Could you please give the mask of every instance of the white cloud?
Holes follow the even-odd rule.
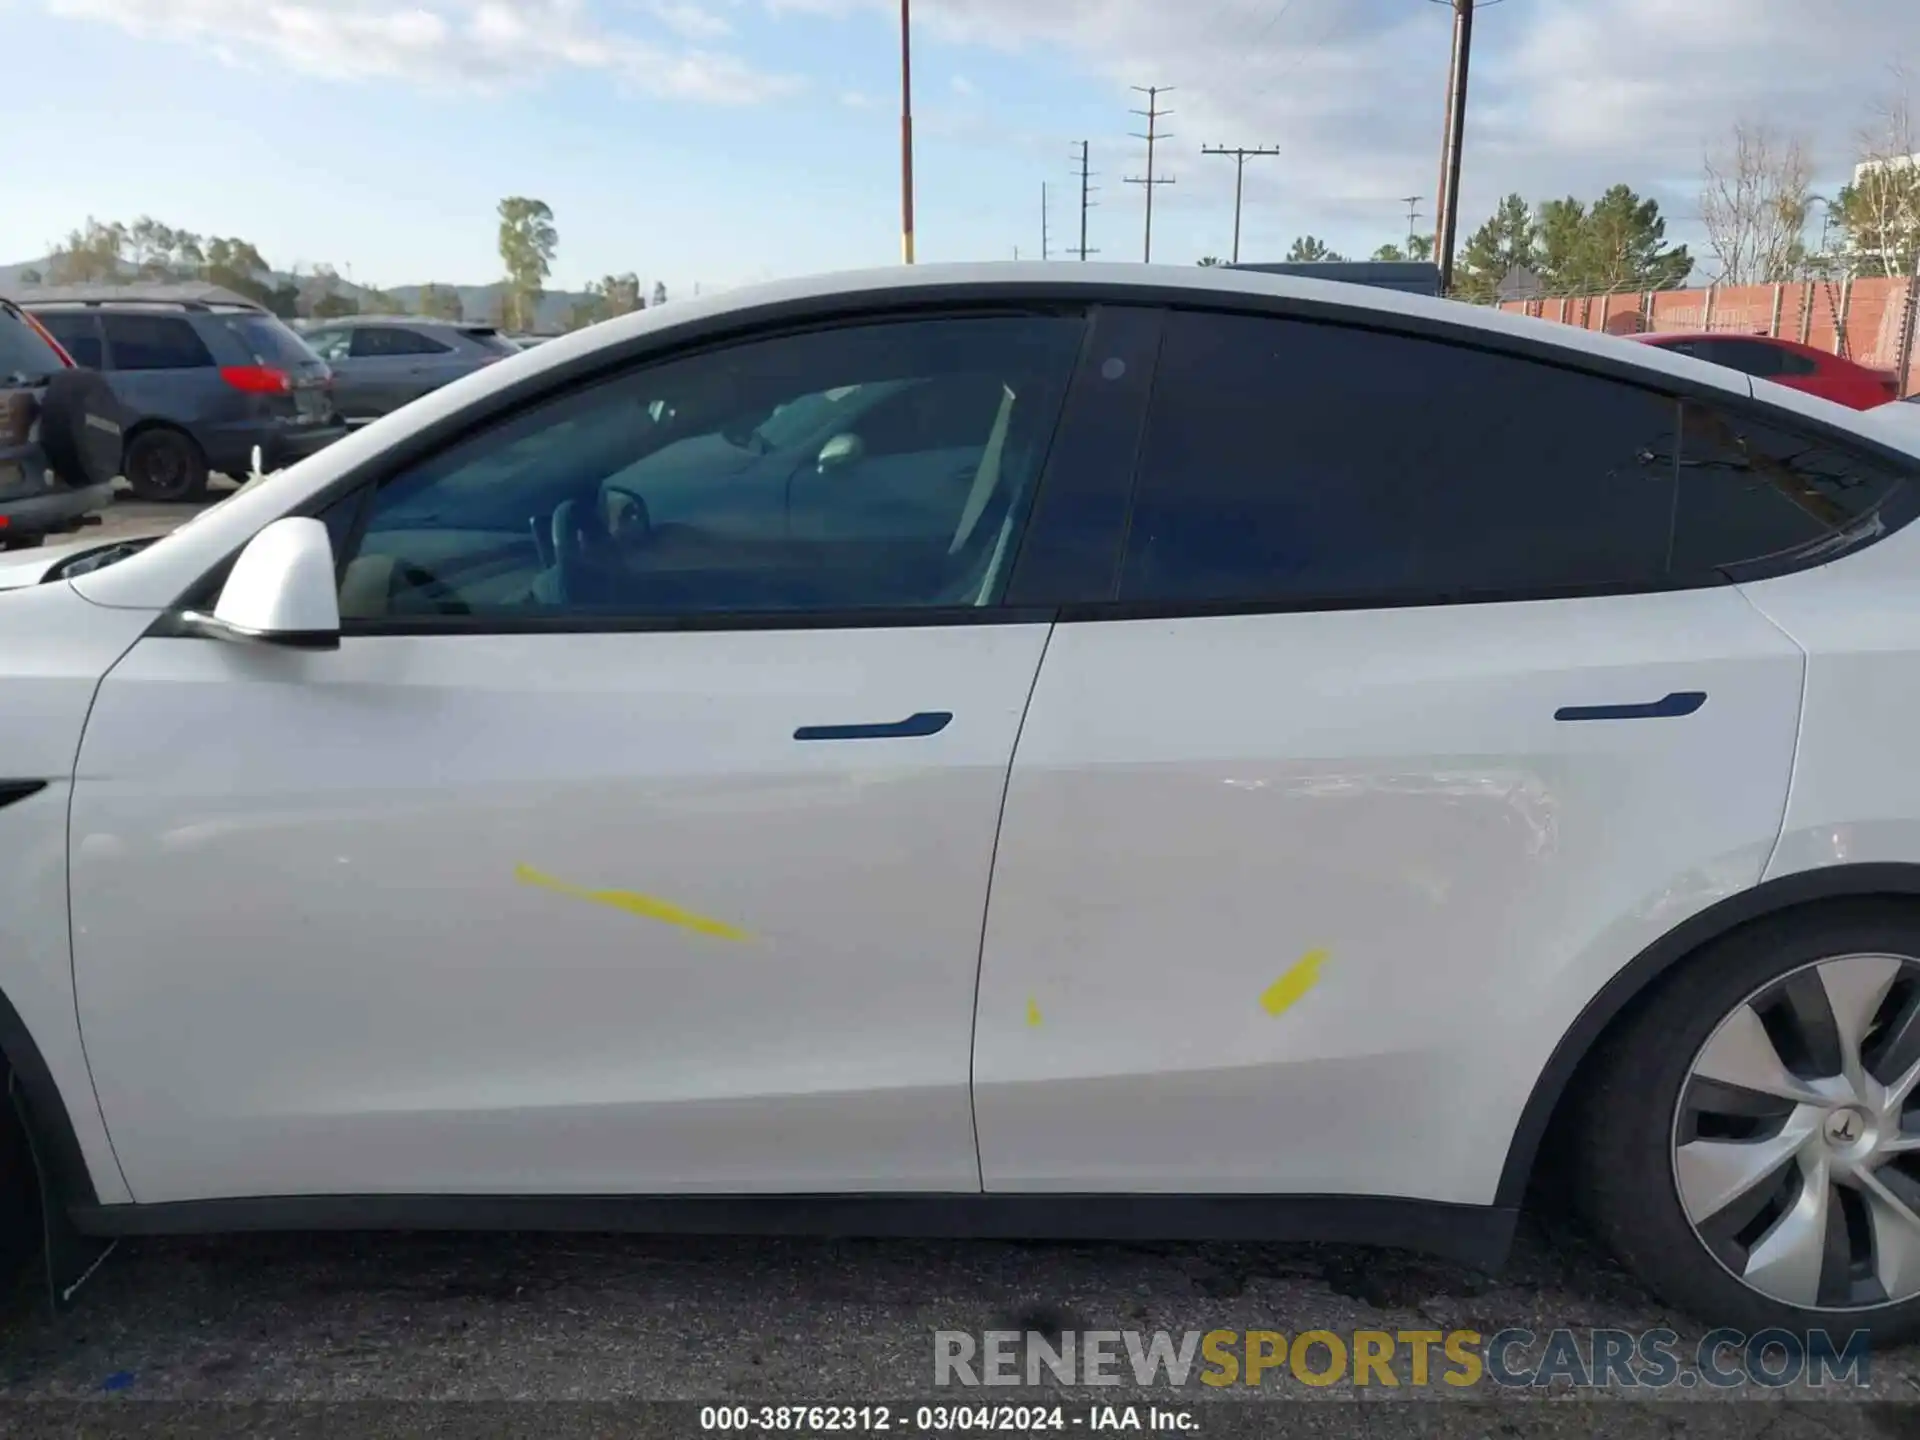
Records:
[[[950,86],[954,94],[964,98],[975,98],[979,92],[977,86],[964,75],[953,75],[950,81]]]
[[[1130,84],[1173,86],[1163,165],[1180,176],[1155,202],[1173,207],[1216,206],[1232,191],[1233,165],[1199,157],[1201,144],[1278,145],[1284,153],[1246,167],[1249,214],[1258,206],[1288,232],[1335,227],[1389,238],[1406,224],[1401,195],[1422,193],[1423,224],[1431,223],[1451,30],[1447,7],[1404,0],[1217,0],[1201,5],[1155,0],[914,0],[915,24],[927,39],[1062,57],[1116,86],[1111,136],[1093,138],[1109,169],[1138,162],[1139,143],[1120,137],[1141,127],[1124,110],[1143,100],[1119,89]],[[1744,116],[1805,137],[1824,175],[1845,175],[1868,102],[1891,82],[1885,66],[1904,57],[1916,67],[1916,99],[1920,101],[1920,5],[1911,0],[1526,0],[1482,9],[1476,28],[1462,222],[1476,224],[1504,194],[1592,196],[1616,181],[1656,195],[1682,221],[1695,210],[1703,153]],[[897,0],[764,0],[769,9],[829,15],[867,14],[897,25]]]
[[[684,39],[697,42],[723,39],[733,34],[735,29],[731,21],[702,5],[685,0],[653,0],[648,7],[661,24]]]
[[[605,26],[581,0],[417,0],[405,5],[373,0],[42,0],[54,14],[112,24],[137,35],[183,39],[204,45],[236,65],[269,60],[333,80],[394,79],[436,85],[501,88],[565,69],[599,72],[661,97],[727,104],[750,104],[798,89],[794,78],[765,73],[730,54],[675,48]],[[667,0],[654,9],[658,23],[686,38],[705,40],[723,36],[726,20],[683,0]]]

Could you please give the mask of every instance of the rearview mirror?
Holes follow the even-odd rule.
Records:
[[[319,519],[287,516],[269,525],[254,536],[237,559],[211,615],[188,615],[190,629],[217,638],[236,639],[303,648],[335,648],[339,644],[341,624],[333,554],[327,529]]]

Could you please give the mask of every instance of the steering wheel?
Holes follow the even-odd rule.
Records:
[[[402,581],[424,599],[436,613],[451,615],[472,615],[472,608],[453,587],[416,563],[401,561],[394,566],[394,579]]]
[[[614,487],[593,487],[589,494],[560,502],[550,520],[556,599],[561,604],[596,604],[612,598],[621,567],[613,552],[617,546],[628,551],[646,545],[654,534],[646,501],[637,493]],[[610,524],[605,496],[617,498],[619,520]]]

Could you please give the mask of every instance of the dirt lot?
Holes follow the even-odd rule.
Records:
[[[642,1407],[639,1402],[868,1403],[983,1398],[932,1389],[935,1330],[1377,1330],[1674,1328],[1684,1355],[1701,1332],[1665,1311],[1565,1224],[1529,1221],[1510,1268],[1497,1279],[1407,1255],[1322,1246],[1058,1245],[562,1236],[326,1235],[122,1242],[62,1317],[26,1282],[0,1307],[0,1429],[10,1433],[540,1434],[699,1434],[699,1408]],[[1527,1392],[1312,1388],[1289,1380],[1250,1404],[1202,1392],[1068,1391],[1067,1429],[1093,1429],[1092,1403],[1140,1402],[1191,1415],[1203,1435],[1714,1435],[1762,1437],[1920,1435],[1920,1352],[1874,1355],[1866,1393],[1746,1387],[1729,1391],[1688,1383],[1593,1404],[1560,1391],[1558,1404]],[[123,503],[97,534],[139,533],[186,518],[184,508]],[[891,1429],[924,1434],[910,1412],[897,1412]]]

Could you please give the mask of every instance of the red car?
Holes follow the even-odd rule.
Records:
[[[1768,336],[1719,333],[1672,334],[1655,333],[1632,336],[1635,340],[1684,353],[1857,409],[1870,409],[1900,398],[1898,382],[1893,372],[1866,367],[1810,346]]]

